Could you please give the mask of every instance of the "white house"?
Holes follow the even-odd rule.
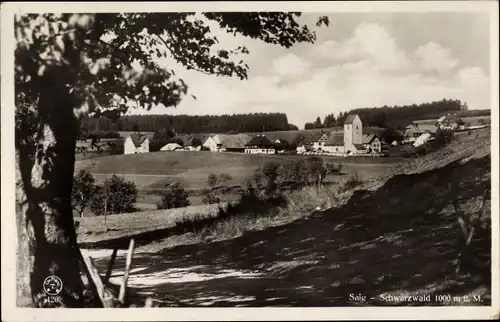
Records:
[[[149,143],[150,143],[148,138],[146,135],[142,135],[138,133],[131,133],[126,139],[124,143],[124,154],[128,154],[147,153],[149,152]]]
[[[164,146],[159,150],[161,151],[177,151],[184,150],[184,148],[180,145],[178,143],[172,142],[174,143],[169,143]]]
[[[435,125],[429,124],[421,124],[413,123],[409,125],[408,125],[405,130],[403,135],[404,139],[403,138],[403,143],[414,143],[418,137],[425,133],[428,133],[434,136],[438,129],[439,128]]]
[[[360,152],[365,150],[365,146],[363,145],[362,124],[361,120],[357,114],[349,114],[345,120],[344,125],[344,151],[348,154],[353,153]]]
[[[340,131],[341,132],[334,132],[330,133],[327,140],[322,150],[328,153],[339,154],[343,154],[344,152],[344,133]]]
[[[218,151],[218,145],[216,141],[215,142],[214,137],[208,137],[203,144],[203,147],[207,148],[210,151],[214,152]]]
[[[312,146],[314,150],[324,150],[323,148],[325,145],[328,138],[328,134],[326,133],[321,133],[321,135],[317,138],[314,139],[313,146]]]
[[[275,149],[275,144],[268,139],[268,138],[263,135],[257,135],[248,142],[245,146],[245,153],[248,154],[275,154],[276,150]]]
[[[455,131],[460,128],[464,127],[465,123],[462,119],[455,114],[448,114],[448,115],[440,117],[437,122],[439,128],[445,130],[450,130]]]
[[[245,144],[249,142],[252,138],[248,135],[244,134],[218,134],[214,136],[207,139],[203,145],[203,146],[207,148],[211,151],[224,152],[245,152]]]
[[[432,135],[431,133],[426,132],[417,137],[413,143],[413,146],[416,147],[420,146],[426,143],[426,142],[431,140],[433,136]]]
[[[378,136],[375,134],[371,134],[367,135],[363,135],[363,143],[364,147],[373,153],[380,153],[382,150],[382,143]]]

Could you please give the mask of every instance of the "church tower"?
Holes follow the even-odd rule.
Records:
[[[357,151],[356,145],[362,145],[362,124],[361,120],[357,114],[351,114],[346,117],[344,124],[344,151],[346,154],[349,150],[352,154]]]

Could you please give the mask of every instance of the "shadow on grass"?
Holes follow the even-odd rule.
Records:
[[[478,231],[472,246],[483,266],[473,268],[466,273],[456,274],[453,262],[457,255],[460,233],[456,217],[450,205],[450,200],[457,197],[471,215],[478,209],[484,189],[490,185],[490,158],[486,157],[463,164],[454,163],[442,168],[419,174],[395,176],[376,191],[357,191],[346,205],[304,218],[287,225],[246,233],[235,239],[212,243],[180,246],[151,254],[136,254],[132,263],[136,272],[131,274],[131,293],[153,297],[162,306],[324,306],[377,305],[444,305],[434,300],[434,295],[464,295],[474,291],[482,294],[482,301],[474,305],[490,305],[491,279],[491,234],[489,228],[490,212],[488,206],[483,228]],[[431,301],[410,303],[383,302],[379,296],[383,294],[400,295],[431,294]],[[448,182],[456,182],[460,187],[458,196],[450,196],[447,187]],[[349,294],[366,296],[366,301],[351,301]],[[124,258],[119,258],[116,267],[124,267]],[[98,261],[98,265],[104,270],[107,259]],[[448,305],[471,305],[471,303],[448,303]]]

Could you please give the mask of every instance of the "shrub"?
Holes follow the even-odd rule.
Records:
[[[92,174],[87,169],[82,169],[73,177],[72,198],[71,196],[72,206],[73,210],[77,212],[79,216],[82,216],[84,210],[88,205],[91,199],[94,190],[95,180]]]
[[[454,133],[452,130],[447,130],[439,129],[436,133],[432,142],[433,147],[436,148],[442,147],[446,145],[452,140]]]
[[[360,178],[358,173],[356,172],[355,174],[350,176],[343,184],[341,188],[341,191],[347,191],[352,189],[362,184],[363,181]]]
[[[219,198],[214,194],[212,189],[205,189],[204,194],[203,192],[202,203],[205,204],[213,204],[218,203],[220,202],[220,198]]]
[[[342,167],[343,167],[342,163],[340,163],[336,166],[332,163],[327,163],[326,166],[326,170],[327,174],[334,175],[342,174],[341,173]]]
[[[208,175],[207,181],[207,185],[211,188],[215,187],[216,186],[218,182],[218,178],[216,174],[212,173]]]
[[[185,207],[190,205],[190,201],[189,201],[187,192],[182,187],[180,183],[175,183],[169,186],[169,187],[162,197],[161,201],[157,203],[157,209],[168,209]]]
[[[154,138],[150,141],[150,145],[149,147],[151,152],[155,152],[160,151],[161,148],[169,143],[169,140],[167,139],[154,139]]]
[[[137,197],[138,191],[134,182],[125,180],[124,178],[113,175],[111,178],[104,181],[103,186],[95,186],[90,204],[92,212],[97,215],[110,214],[117,214],[127,212],[135,211],[135,204]]]
[[[226,173],[222,173],[224,174],[219,175],[219,181],[224,184],[234,179],[232,176]]]

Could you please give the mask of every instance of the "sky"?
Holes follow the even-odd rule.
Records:
[[[186,70],[172,61],[161,61],[162,66],[175,66],[176,74],[189,85],[189,94],[196,95],[196,100],[189,95],[175,108],[156,107],[148,112],[132,109],[130,114],[187,114],[191,115],[266,112],[282,112],[287,114],[289,122],[303,128],[304,124],[331,113],[336,114],[356,108],[416,104],[445,98],[466,101],[470,109],[490,109],[489,75],[490,71],[489,26],[488,15],[480,13],[329,13],[330,27],[316,28],[315,21],[325,13],[307,13],[300,18],[300,22],[307,24],[316,31],[317,37],[315,44],[299,44],[289,49],[240,36],[235,37],[212,26],[212,31],[219,39],[221,47],[232,49],[244,44],[251,52],[244,57],[250,68],[248,80],[217,77]]]

